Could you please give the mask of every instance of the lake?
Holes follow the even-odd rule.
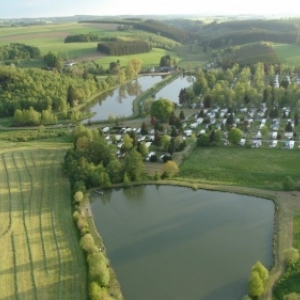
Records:
[[[155,299],[170,300],[241,300],[242,296],[247,294],[247,281],[252,267],[258,259],[269,269],[273,262],[272,252],[273,238],[274,206],[271,201],[235,194],[201,190],[195,191],[188,188],[169,186],[141,186],[133,188],[106,191],[102,196],[93,194],[91,206],[96,226],[104,241],[108,256],[119,280],[125,300],[151,300]]]

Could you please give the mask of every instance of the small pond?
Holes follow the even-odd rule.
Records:
[[[91,206],[97,228],[104,240],[108,256],[120,282],[125,300],[151,300],[155,299],[172,300],[240,300],[247,292],[247,282],[251,268],[258,259],[269,269],[273,264],[272,252],[274,213],[274,206],[271,201],[229,193],[200,190],[196,191],[186,188],[170,186],[143,186],[133,188],[107,191],[102,195],[93,194]]]

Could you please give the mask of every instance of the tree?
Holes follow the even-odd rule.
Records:
[[[133,146],[133,140],[129,135],[128,133],[125,133],[123,137],[123,146],[125,150],[125,151],[129,151]]]
[[[248,292],[251,297],[258,297],[263,293],[264,289],[263,282],[261,278],[260,277],[258,272],[254,270],[255,271],[252,271],[248,281]]]
[[[98,250],[96,246],[93,238],[91,234],[88,233],[81,237],[80,242],[80,247],[84,250],[89,254],[95,253],[99,251]]]
[[[79,203],[83,200],[84,196],[82,192],[81,191],[77,191],[74,195],[74,200]]]
[[[210,140],[208,135],[206,134],[202,134],[197,140],[197,145],[201,147],[206,147],[210,146]]]
[[[143,135],[147,135],[148,133],[148,128],[146,122],[143,122],[141,125],[141,134]]]
[[[141,154],[143,158],[146,158],[149,153],[149,149],[146,144],[145,142],[141,142],[138,147],[138,150]]]
[[[185,115],[183,111],[184,110],[181,110],[179,116],[180,120],[184,120],[185,119]]]
[[[240,141],[243,135],[242,131],[240,129],[236,128],[231,128],[228,134],[228,141],[233,144],[237,145]]]
[[[253,267],[252,266],[252,271],[257,271],[260,277],[264,284],[265,284],[269,276],[269,272],[263,265],[260,261],[257,261]]]
[[[108,173],[110,178],[113,183],[118,183],[122,182],[123,178],[122,171],[122,165],[120,161],[118,159],[114,158],[110,160],[106,168],[106,170]]]
[[[134,149],[132,149],[125,155],[123,167],[125,173],[127,174],[130,181],[136,181],[140,180],[142,175],[145,171],[145,166],[144,164],[142,155]]]
[[[299,253],[298,249],[294,248],[290,248],[286,250],[285,249],[284,254],[285,261],[289,266],[293,266],[298,262],[299,258]]]
[[[170,67],[171,65],[171,59],[170,55],[164,55],[166,56],[162,56],[160,60],[160,67]]]
[[[171,177],[176,175],[177,173],[178,175],[179,170],[178,166],[175,161],[171,160],[169,160],[163,164],[162,169],[163,173],[167,174],[168,177]]]
[[[138,58],[134,58],[127,63],[129,64],[127,65],[132,66],[133,73],[133,77],[136,78],[137,78],[138,74],[141,69],[142,65],[142,60]]]
[[[44,61],[48,67],[55,68],[60,71],[62,68],[62,62],[57,53],[49,51],[44,57]]]
[[[71,85],[68,86],[67,95],[67,103],[69,104],[70,108],[74,107],[75,102],[76,98],[76,92],[73,86]]]
[[[97,253],[89,254],[87,259],[89,267],[88,273],[90,281],[94,281],[98,283],[101,287],[107,287],[109,284],[110,275],[109,270],[107,266],[106,259],[103,254],[99,252],[100,253]]]
[[[161,98],[153,102],[151,107],[150,112],[151,115],[156,117],[156,119],[162,122],[167,122],[169,119],[174,109],[174,104],[173,102],[169,100],[164,98]]]

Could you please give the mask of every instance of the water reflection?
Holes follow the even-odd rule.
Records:
[[[123,84],[117,88],[108,92],[104,93],[94,100],[88,107],[86,111],[90,112],[94,112],[97,114],[89,120],[92,122],[107,120],[111,116],[116,118],[119,117],[128,117],[133,114],[132,105],[133,100],[139,95],[154,85],[162,80],[162,76],[143,76],[130,82]]]
[[[110,203],[104,206],[102,200],[91,204],[95,219],[95,223],[105,242],[109,258],[116,272],[121,284],[125,299],[136,300],[153,300],[153,293],[155,289],[155,299],[174,300],[188,299],[193,300],[199,299],[212,300],[240,300],[247,292],[247,282],[250,270],[254,263],[259,260],[267,267],[272,266],[272,247],[274,212],[273,202],[251,197],[219,192],[195,191],[186,188],[159,186],[141,186],[112,192]]]

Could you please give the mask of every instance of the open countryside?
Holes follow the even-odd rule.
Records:
[[[122,290],[109,259],[110,249],[96,230],[89,202],[89,193],[96,193],[108,201],[109,190],[114,187],[123,188],[124,194],[134,192],[133,185],[156,184],[186,186],[194,190],[203,189],[223,191],[250,195],[273,200],[275,207],[274,240],[273,251],[274,265],[268,268],[255,261],[248,271],[249,277],[242,284],[248,288],[240,299],[261,299],[288,300],[295,299],[300,292],[297,284],[300,272],[298,231],[300,172],[298,161],[300,141],[299,113],[300,82],[298,18],[279,20],[216,20],[209,22],[205,19],[155,20],[112,18],[108,20],[92,17],[85,20],[76,17],[59,20],[33,21],[4,20],[0,29],[0,113],[1,179],[2,203],[0,207],[1,219],[1,292],[3,299],[123,299]],[[135,97],[128,107],[132,108],[132,116],[123,116],[116,112],[116,104],[106,107],[108,118],[97,121],[97,114],[92,105],[97,97],[119,91],[122,85],[141,80],[143,75],[162,76],[161,81],[143,92],[128,91]],[[168,93],[162,98],[155,96],[179,76],[186,78],[189,84],[179,88],[177,101],[168,99]]]

